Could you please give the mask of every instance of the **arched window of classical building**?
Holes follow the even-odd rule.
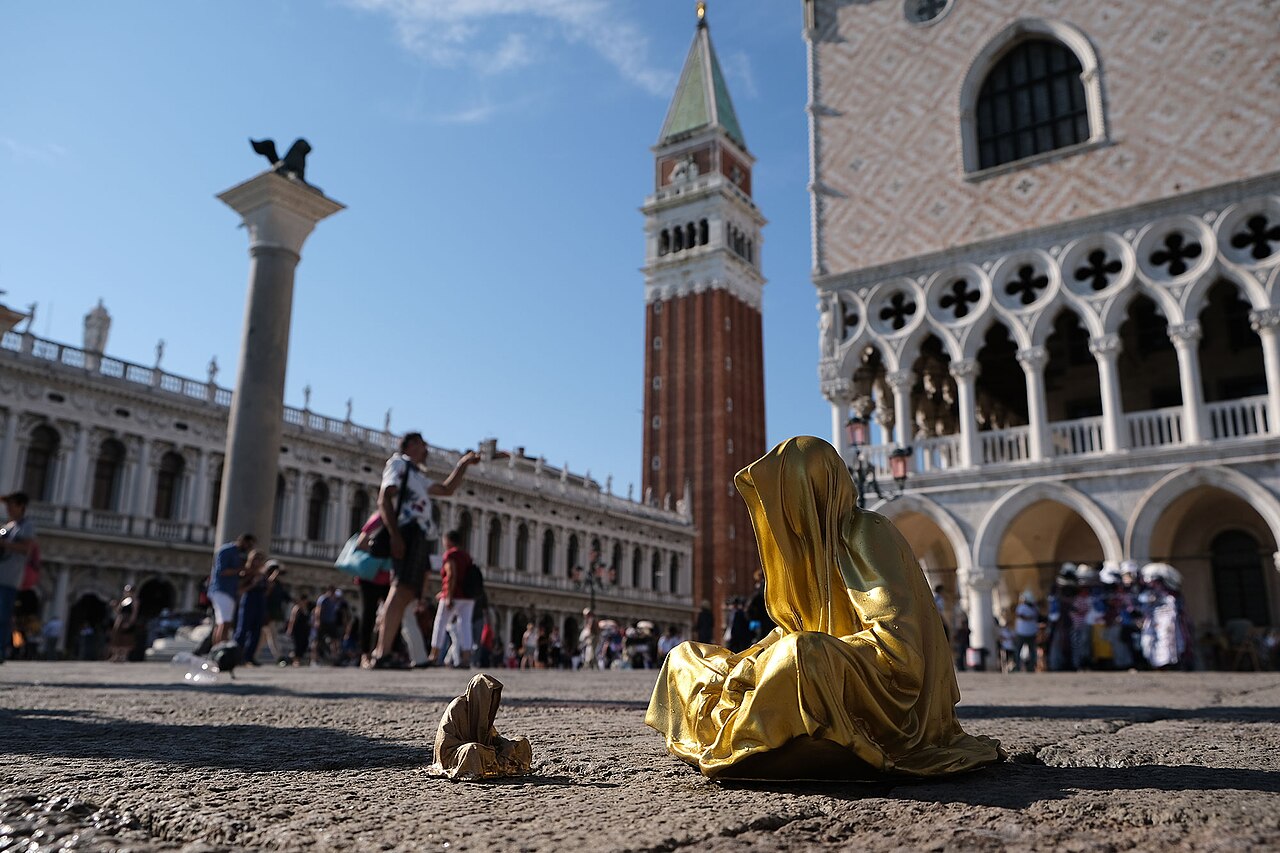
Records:
[[[961,120],[965,172],[977,172],[1106,138],[1098,58],[1085,34],[1060,21],[1024,19],[1015,22],[986,46],[973,63],[961,87]]]
[[[486,560],[487,565],[493,567],[499,565],[501,558],[502,524],[499,518],[495,517],[490,520],[487,539]]]
[[[287,488],[284,476],[278,472],[273,502],[272,536],[279,536],[283,534]]]
[[[526,524],[520,523],[517,530],[515,557],[515,567],[517,571],[527,571],[528,565],[529,531]]]
[[[664,256],[671,252],[671,237],[668,229],[663,229],[660,233],[659,237],[658,256]]]
[[[457,523],[455,528],[460,537],[460,544],[463,550],[469,553],[472,551],[472,541],[473,520],[470,511],[466,509],[462,509],[459,514]]]
[[[60,434],[50,426],[41,424],[32,431],[27,449],[23,472],[22,487],[32,501],[51,501],[54,484],[54,464],[60,443]]]
[[[1210,556],[1219,624],[1224,625],[1233,619],[1247,619],[1255,626],[1270,625],[1260,543],[1250,534],[1240,530],[1229,530],[1218,534],[1210,543]]]
[[[576,534],[571,534],[568,539],[566,551],[565,572],[565,576],[573,576],[574,570],[579,567],[579,541]]]
[[[707,219],[703,218],[698,222],[698,245],[706,245],[709,241],[709,223]]]
[[[681,252],[684,248],[684,235],[683,228],[677,224],[672,230],[672,241],[671,252]]]
[[[651,564],[650,581],[649,588],[653,590],[661,590],[662,565],[661,556],[656,548],[652,555]]]
[[[621,544],[615,542],[612,550],[611,559],[609,565],[608,579],[611,585],[617,585],[622,570],[623,552]]]
[[[365,489],[358,489],[353,493],[348,526],[348,536],[355,535],[364,525],[370,514],[370,495]]]
[[[668,591],[673,594],[677,594],[679,590],[680,559],[678,554],[672,554],[670,559],[668,575]]]
[[[110,511],[118,511],[126,451],[123,443],[113,437],[102,441],[95,464],[90,506],[93,510]]]
[[[543,575],[552,575],[554,567],[553,563],[555,548],[555,537],[554,533],[551,529],[547,529],[544,533],[542,545],[542,551],[541,570]]]
[[[631,572],[631,588],[639,588],[640,582],[642,566],[642,553],[640,547],[636,546],[633,550]]]
[[[687,247],[691,248],[697,245],[697,229],[693,221],[686,224],[685,237],[685,242]]]
[[[162,520],[176,520],[179,514],[180,489],[185,465],[183,457],[175,451],[168,451],[162,456],[157,475],[153,517]]]
[[[316,480],[312,485],[308,498],[306,537],[309,541],[323,541],[326,534],[326,520],[328,512],[330,493],[328,486],[323,480]]]

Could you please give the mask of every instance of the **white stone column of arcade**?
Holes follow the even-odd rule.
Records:
[[[885,380],[892,393],[895,416],[894,441],[900,447],[907,447],[911,445],[913,420],[910,408],[910,393],[915,381],[915,374],[910,368],[886,373]]]
[[[1029,434],[1029,458],[1034,461],[1044,460],[1053,456],[1048,426],[1044,376],[1044,369],[1048,359],[1048,352],[1043,345],[1017,351],[1016,357],[1024,372],[1026,383],[1026,393],[1028,408]]]
[[[290,178],[273,170],[263,173],[217,196],[240,215],[249,235],[250,267],[245,316],[236,382],[229,413],[220,517],[215,541],[224,542],[247,530],[267,541],[271,531],[273,503],[283,425],[283,399],[295,274],[303,243],[319,221],[344,208],[301,179],[300,173]]]
[[[1089,347],[1098,365],[1100,394],[1103,413],[1103,439],[1105,451],[1109,453],[1118,452],[1128,446],[1119,380],[1118,359],[1121,349],[1121,340],[1118,334],[1112,333],[1090,340]]]
[[[1201,325],[1196,320],[1169,326],[1168,333],[1177,353],[1182,399],[1182,420],[1183,442],[1187,444],[1197,444],[1210,438],[1205,426],[1203,393],[1198,348],[1202,335]]]
[[[1251,327],[1259,336],[1263,349],[1265,373],[1268,385],[1268,425],[1270,435],[1280,435],[1280,308],[1273,307],[1257,311],[1250,312]]]
[[[950,373],[957,385],[958,418],[960,431],[960,465],[964,468],[974,467],[981,464],[981,456],[979,452],[975,404],[975,384],[979,369],[976,359],[964,359],[951,362]]]
[[[966,593],[970,639],[969,646],[974,649],[985,650],[985,668],[990,668],[996,664],[997,659],[995,616],[992,593],[999,581],[999,574],[996,569],[980,568],[973,568],[963,572],[961,580]]]

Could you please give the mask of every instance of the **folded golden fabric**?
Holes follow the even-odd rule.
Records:
[[[517,775],[529,772],[532,760],[531,746],[526,738],[507,739],[500,736],[493,725],[500,705],[502,684],[491,676],[481,673],[472,678],[464,694],[451,701],[441,719],[435,739],[435,763],[428,767],[429,773],[457,780],[472,780]]]
[[[855,487],[836,449],[821,439],[805,436],[789,439],[737,474],[736,483],[750,510],[764,572],[767,610],[779,628],[738,655],[711,644],[685,643],[670,652],[659,675],[645,721],[665,736],[669,751],[714,778],[865,778],[880,774],[932,776],[969,770],[1004,759],[997,741],[964,733],[954,714],[959,695],[947,640],[926,580],[905,539],[885,517],[856,508]]]

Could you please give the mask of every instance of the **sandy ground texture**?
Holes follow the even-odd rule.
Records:
[[[944,781],[822,784],[713,784],[666,754],[659,737],[642,723],[654,672],[496,671],[506,688],[497,727],[504,734],[529,736],[535,749],[533,775],[503,782],[458,784],[427,776],[434,729],[446,703],[463,689],[469,673],[447,670],[395,672],[330,669],[259,669],[242,673],[234,683],[191,687],[179,669],[163,664],[9,663],[0,668],[0,850],[106,849],[211,851],[224,849],[653,851],[696,850],[1280,850],[1280,674],[1111,673],[1043,675],[961,674],[961,719],[971,732],[1000,738],[1011,758],[1001,765]]]

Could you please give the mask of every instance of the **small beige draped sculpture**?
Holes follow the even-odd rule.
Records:
[[[430,774],[465,781],[520,775],[530,771],[532,762],[531,746],[527,738],[506,739],[500,736],[494,726],[501,699],[503,685],[490,675],[482,673],[472,677],[464,694],[451,701],[441,718],[435,738],[435,763],[426,768]]]

